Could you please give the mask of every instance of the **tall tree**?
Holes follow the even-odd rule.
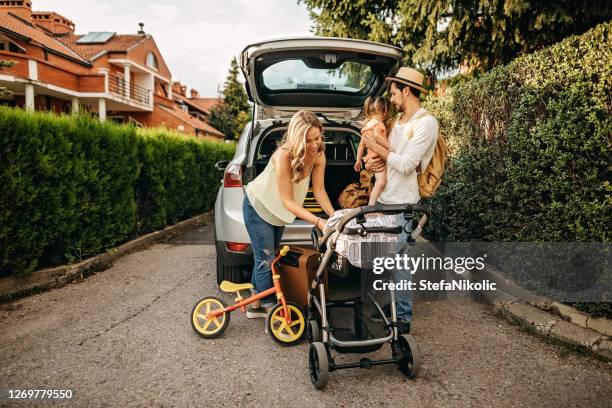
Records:
[[[230,69],[222,92],[222,97],[223,103],[217,105],[211,109],[211,113],[209,121],[211,125],[225,134],[227,139],[237,139],[250,118],[250,112],[247,95],[243,85],[238,80],[239,71],[237,61],[233,58],[230,65]]]
[[[521,54],[531,52],[557,42],[570,35],[582,33],[602,22],[609,21],[612,16],[612,2],[608,0],[544,0],[430,0],[297,0],[306,4],[314,24],[313,31],[319,35],[364,39],[396,45],[406,52],[407,62],[434,75],[462,65],[471,70],[485,71],[499,64],[505,64]]]

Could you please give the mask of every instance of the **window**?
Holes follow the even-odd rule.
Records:
[[[24,53],[24,51],[14,43],[13,42],[9,42],[9,47],[8,47],[10,52],[20,53]]]
[[[319,67],[307,60],[297,59],[281,61],[270,66],[263,71],[263,83],[266,88],[272,91],[283,91],[299,89],[310,90],[327,90],[352,93],[361,93],[374,75],[369,65],[351,61],[346,61],[333,69]]]
[[[114,115],[107,115],[107,119],[119,124],[126,123],[127,123],[126,119],[124,116]]]
[[[156,56],[151,52],[147,54],[146,63],[147,66],[156,70],[158,69],[158,64]]]
[[[156,83],[157,94],[163,96],[168,96],[166,84],[162,83]]]
[[[25,49],[24,49],[6,37],[0,35],[0,51],[7,51],[17,53],[25,53]]]

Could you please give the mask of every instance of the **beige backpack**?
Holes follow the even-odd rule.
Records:
[[[441,134],[438,134],[435,148],[431,159],[424,172],[422,170],[420,164],[416,167],[420,198],[428,198],[434,195],[441,183],[446,159],[447,145]],[[419,119],[432,114],[425,110],[424,110],[414,119]],[[413,138],[414,126],[409,129],[408,138],[409,139]]]

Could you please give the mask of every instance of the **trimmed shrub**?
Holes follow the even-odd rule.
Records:
[[[575,308],[583,312],[588,313],[591,317],[601,318],[612,319],[612,302],[603,302],[599,303],[589,302],[578,302],[572,304]]]
[[[497,68],[477,78],[458,82],[443,96],[429,98],[424,105],[440,120],[441,131],[448,140],[452,152],[442,185],[431,202],[433,217],[429,232],[432,239],[439,241],[586,241],[609,242],[611,237],[612,191],[609,178],[612,125],[612,23],[605,23],[580,36],[574,36],[544,50],[518,58],[509,65]]]
[[[38,268],[79,260],[96,254],[131,238],[209,209],[213,206],[220,176],[213,167],[215,161],[231,158],[234,146],[211,142],[199,142],[161,130],[143,130],[128,126],[104,123],[87,116],[58,116],[48,113],[32,113],[0,106],[0,276],[26,273]]]
[[[610,184],[612,117],[612,23],[605,23],[580,36],[574,36],[539,52],[521,57],[504,67],[499,67],[477,78],[457,81],[443,97],[429,97],[425,104],[440,121],[441,131],[449,141],[451,156],[442,185],[431,202],[433,218],[428,232],[433,240],[442,241],[611,242],[612,188]],[[572,303],[578,309],[594,316],[611,317],[611,302],[589,303]]]
[[[137,229],[139,233],[155,230],[213,207],[218,190],[221,176],[214,166],[217,161],[231,159],[235,150],[235,145],[215,142],[199,141],[171,134],[164,129],[140,129],[139,134],[139,160],[142,166],[135,188],[138,206],[137,221]]]

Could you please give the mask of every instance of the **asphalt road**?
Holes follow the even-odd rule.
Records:
[[[492,315],[486,306],[464,300],[416,303],[413,330],[424,358],[423,374],[415,380],[406,379],[395,366],[379,366],[370,370],[358,369],[333,372],[325,391],[315,390],[310,384],[307,371],[307,342],[291,348],[281,348],[264,333],[262,320],[248,320],[240,313],[234,314],[225,335],[215,340],[205,340],[197,336],[190,326],[190,312],[195,301],[207,294],[216,294],[229,301],[231,296],[220,292],[215,286],[215,259],[210,226],[202,226],[172,241],[120,259],[112,268],[74,284],[0,306],[0,387],[74,389],[76,398],[61,404],[67,406],[140,406],[147,407],[220,406],[353,407],[358,406],[437,407],[492,406],[609,407],[612,396],[612,366],[547,343]],[[11,406],[48,406],[50,402],[18,401]],[[389,353],[386,348],[376,353],[383,357]],[[3,399],[0,406],[9,406],[9,400]]]

